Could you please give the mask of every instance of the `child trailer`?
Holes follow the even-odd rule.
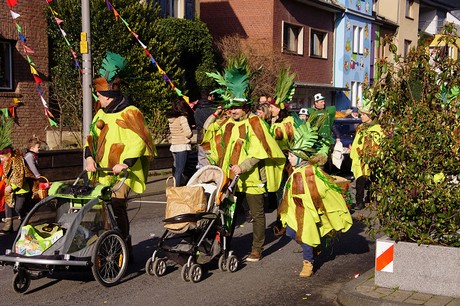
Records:
[[[116,285],[124,275],[128,264],[128,251],[125,240],[123,239],[117,226],[111,205],[111,196],[113,191],[121,187],[127,177],[128,171],[124,169],[122,182],[112,188],[98,184],[91,187],[87,181],[81,179],[87,174],[84,170],[70,186],[59,181],[52,184],[47,197],[35,205],[22,222],[11,249],[6,250],[6,254],[0,256],[0,265],[12,265],[14,274],[12,283],[14,291],[21,293],[26,292],[32,280],[50,275],[58,271],[77,270],[87,270],[91,268],[94,278],[102,285],[108,287]],[[111,169],[98,168],[97,171],[111,172]]]
[[[202,265],[219,256],[218,265],[220,270],[234,272],[238,269],[238,258],[228,249],[227,240],[231,234],[231,227],[235,206],[235,199],[233,195],[233,189],[238,179],[238,175],[231,183],[220,168],[215,166],[206,166],[199,169],[190,179],[186,187],[167,187],[167,198],[166,217],[163,221],[166,229],[159,241],[156,249],[145,265],[146,273],[150,275],[161,276],[166,273],[168,259],[178,264],[182,265],[181,276],[184,281],[199,282],[203,276]]]

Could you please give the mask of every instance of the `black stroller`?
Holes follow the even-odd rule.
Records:
[[[128,262],[128,252],[126,244],[119,232],[110,203],[112,189],[100,184],[90,187],[88,183],[80,183],[81,179],[87,171],[83,171],[71,186],[57,181],[51,185],[49,196],[37,203],[23,221],[11,249],[6,251],[5,255],[0,256],[0,265],[12,265],[14,273],[12,285],[14,290],[19,293],[24,293],[29,287],[32,280],[50,275],[57,271],[69,270],[73,268],[91,268],[94,278],[102,285],[108,287],[117,284],[124,275]],[[112,171],[104,168],[97,171]],[[127,177],[126,169],[123,177]]]
[[[233,218],[235,206],[235,199],[233,195],[233,189],[239,177],[230,182],[220,168],[215,166],[206,166],[199,169],[190,179],[187,186],[200,186],[204,193],[205,209],[201,212],[183,213],[164,219],[166,230],[160,239],[157,248],[147,261],[145,267],[146,273],[150,275],[161,276],[165,274],[167,269],[167,258],[183,266],[181,272],[182,279],[186,281],[199,282],[203,276],[202,265],[219,256],[218,266],[221,271],[235,272],[238,267],[238,258],[228,249],[227,240],[231,234],[231,225]],[[167,190],[168,203],[166,210],[174,210],[176,207],[167,207],[175,204],[170,202]],[[181,205],[201,203],[180,203]],[[170,187],[174,188],[184,188],[182,187]]]

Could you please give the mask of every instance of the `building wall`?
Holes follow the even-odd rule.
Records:
[[[247,1],[231,0],[226,1],[218,0],[200,0],[200,19],[207,24],[211,34],[215,39],[229,35],[238,35],[243,38],[249,39],[254,43],[261,43],[271,48],[273,37],[273,28],[274,0],[256,0],[248,2]]]
[[[400,0],[377,0],[374,4],[374,11],[375,11],[377,15],[384,17],[388,20],[397,23],[398,21],[399,16],[399,12]]]
[[[297,1],[287,0],[276,1],[270,0],[256,0],[251,2],[235,0],[222,1],[216,0],[202,0],[200,6],[200,19],[207,24],[211,33],[215,39],[229,35],[238,35],[253,44],[259,45],[263,48],[272,48],[274,53],[279,53],[291,63],[291,71],[296,72],[296,82],[315,84],[321,86],[331,86],[333,81],[334,51],[334,13],[322,10]],[[282,53],[282,21],[303,27],[303,55]],[[310,29],[327,32],[327,59],[310,56]],[[327,97],[330,93],[316,89],[311,90],[298,87],[292,103],[295,107],[311,105],[311,96],[320,91]]]
[[[35,134],[42,139],[45,139],[45,133],[48,126],[48,119],[44,114],[44,110],[38,90],[30,70],[30,65],[24,53],[22,44],[12,18],[6,1],[1,1],[0,6],[0,37],[5,40],[16,41],[16,47],[13,51],[13,91],[0,91],[0,109],[13,105],[13,98],[18,98],[22,102],[16,109],[16,122],[13,127],[13,134],[12,136],[13,146],[17,148],[25,148],[30,137]],[[48,61],[48,40],[46,32],[47,24],[44,14],[47,4],[43,1],[18,1],[18,4],[11,9],[21,16],[15,20],[22,28],[21,32],[26,39],[26,45],[36,52],[28,56],[35,65],[40,77],[44,82],[39,85],[43,92],[42,97],[48,102],[48,80],[49,76]]]
[[[305,83],[311,83],[325,85],[331,85],[333,81],[333,71],[334,31],[334,13],[329,12],[300,3],[296,1],[278,1],[275,5],[275,14],[273,22],[274,26],[274,49],[276,53],[282,50],[282,21],[303,26],[304,35],[303,40],[303,55],[289,54],[284,52],[284,56],[291,62],[291,66],[297,73],[297,81]],[[310,57],[310,32],[312,29],[327,33],[327,58]]]
[[[335,54],[336,62],[334,78],[334,86],[348,88],[351,90],[339,92],[336,96],[336,105],[339,110],[348,108],[360,105],[360,100],[352,101],[352,82],[367,83],[370,81],[371,59],[371,49],[372,13],[372,1],[358,1],[346,0],[342,2],[350,11],[338,20],[336,30],[336,52]],[[353,53],[353,30],[355,26],[363,29],[363,52]]]
[[[418,39],[419,17],[419,1],[415,0],[413,6],[413,17],[411,18],[406,17],[406,0],[400,0],[399,20],[399,27],[396,38],[396,42],[398,50],[398,54],[404,55],[404,44],[405,40],[411,41],[411,47],[416,47]]]

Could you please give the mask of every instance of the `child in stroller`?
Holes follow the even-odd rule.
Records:
[[[200,282],[203,273],[201,265],[209,262],[220,255],[218,265],[220,270],[234,272],[238,269],[238,259],[232,252],[227,250],[227,239],[231,233],[231,227],[235,206],[235,199],[233,193],[233,188],[238,178],[230,182],[219,167],[209,165],[199,169],[190,179],[186,187],[167,187],[167,198],[166,217],[164,226],[166,229],[159,241],[157,248],[147,261],[145,267],[147,274],[161,276],[165,274],[167,267],[166,260],[169,259],[183,266],[181,273],[182,279],[185,281]],[[166,258],[159,256],[164,254]]]

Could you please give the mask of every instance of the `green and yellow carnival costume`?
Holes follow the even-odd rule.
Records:
[[[327,144],[323,138],[319,136],[316,128],[311,128],[309,122],[304,122],[296,123],[296,131],[294,140],[290,145],[290,152],[298,157],[300,161],[288,179],[284,189],[283,199],[278,210],[283,226],[287,225],[296,232],[296,240],[312,247],[320,245],[322,237],[332,232],[345,232],[352,226],[352,219],[342,194],[342,189],[335,183],[333,178],[327,174],[318,166],[317,161],[326,159]]]
[[[150,157],[155,154],[155,149],[150,134],[145,125],[143,115],[136,107],[127,105],[120,111],[111,113],[100,109],[94,117],[91,127],[91,133],[87,140],[87,146],[93,157],[98,165],[103,168],[113,168],[114,165],[122,163],[126,160],[135,160],[134,164],[129,168],[128,174],[128,178],[124,183],[137,193],[143,193],[146,187],[145,183],[147,178],[150,160]],[[98,180],[101,184],[110,185],[114,183],[111,175],[101,171],[99,174]]]
[[[350,157],[352,160],[352,166],[351,166],[354,178],[356,179],[362,176],[369,177],[371,173],[369,167],[362,159],[362,154],[372,154],[372,152],[377,152],[379,141],[383,133],[381,126],[375,121],[373,121],[369,124],[363,123],[358,126],[357,130],[350,152]]]
[[[210,126],[205,133],[203,147],[210,150],[209,159],[211,163],[220,167],[228,177],[232,178],[233,174],[230,170],[231,165],[242,165],[245,170],[241,173],[238,182],[238,191],[256,195],[276,191],[280,186],[285,159],[283,153],[270,133],[268,124],[255,115],[247,113],[246,117],[238,121],[229,118],[220,123],[220,128],[216,125]],[[246,99],[249,82],[249,74],[247,65],[241,64],[236,64],[226,69],[223,75],[219,73],[206,73],[223,87],[212,91],[225,100],[225,109],[235,107],[250,109],[250,102]]]

